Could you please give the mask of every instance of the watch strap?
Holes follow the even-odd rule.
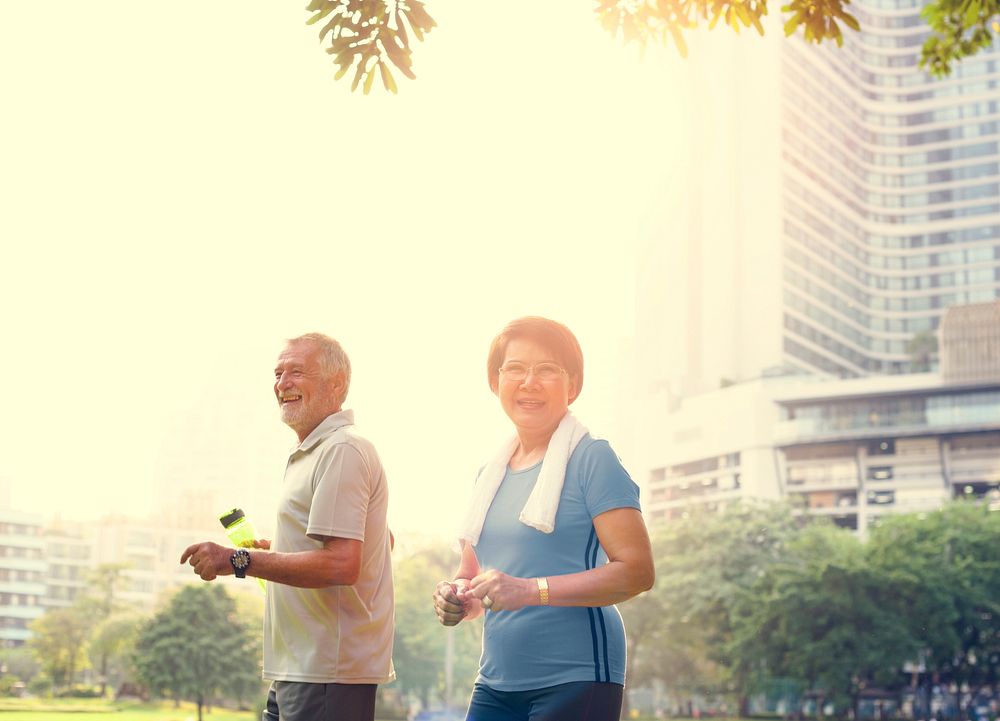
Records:
[[[547,606],[550,602],[548,581],[546,577],[538,577],[536,579],[539,592],[540,601],[540,605]]]

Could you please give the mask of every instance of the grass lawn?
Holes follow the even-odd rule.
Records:
[[[125,702],[117,703],[96,699],[0,699],[0,721],[68,721],[73,718],[82,721],[197,721],[197,709],[194,704],[184,703],[177,707],[172,703],[151,703]],[[203,721],[256,721],[253,712],[213,708],[211,712],[203,715]]]
[[[88,699],[0,698],[0,721],[198,721],[198,709],[193,703],[183,703],[177,708],[172,702],[142,703],[133,701],[111,702],[100,699]],[[259,721],[254,711],[233,711],[229,709],[213,708],[211,713],[204,713],[201,721]]]
[[[0,721],[197,721],[197,707],[192,703],[182,703],[178,708],[171,702],[142,703],[136,702],[123,702],[117,703],[99,699],[24,699],[0,697]],[[203,714],[203,721],[259,721],[253,711],[234,711],[229,709],[213,708],[211,712]]]

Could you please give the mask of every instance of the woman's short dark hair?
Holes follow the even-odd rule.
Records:
[[[552,353],[555,360],[560,363],[575,384],[575,395],[570,399],[571,403],[579,394],[582,389],[584,376],[584,367],[582,350],[574,334],[564,325],[553,320],[537,316],[527,316],[510,321],[493,340],[490,347],[487,363],[488,381],[492,391],[497,392],[499,368],[503,362],[508,344],[514,339],[525,339],[536,343]]]

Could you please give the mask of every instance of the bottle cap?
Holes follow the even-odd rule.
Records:
[[[245,517],[243,510],[239,508],[235,508],[221,516],[219,520],[224,528],[228,528],[235,523]]]

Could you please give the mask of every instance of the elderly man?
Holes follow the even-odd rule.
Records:
[[[393,593],[390,559],[391,535],[386,524],[388,492],[385,474],[373,445],[353,431],[353,411],[342,409],[350,385],[350,362],[339,343],[326,335],[312,333],[290,340],[276,362],[274,390],[283,422],[296,432],[299,442],[288,458],[274,541],[256,540],[254,550],[227,548],[208,541],[187,547],[179,562],[189,562],[201,579],[212,580],[220,575],[255,576],[269,581],[266,594],[263,677],[273,680],[261,721],[373,721],[377,683],[392,681]]]

